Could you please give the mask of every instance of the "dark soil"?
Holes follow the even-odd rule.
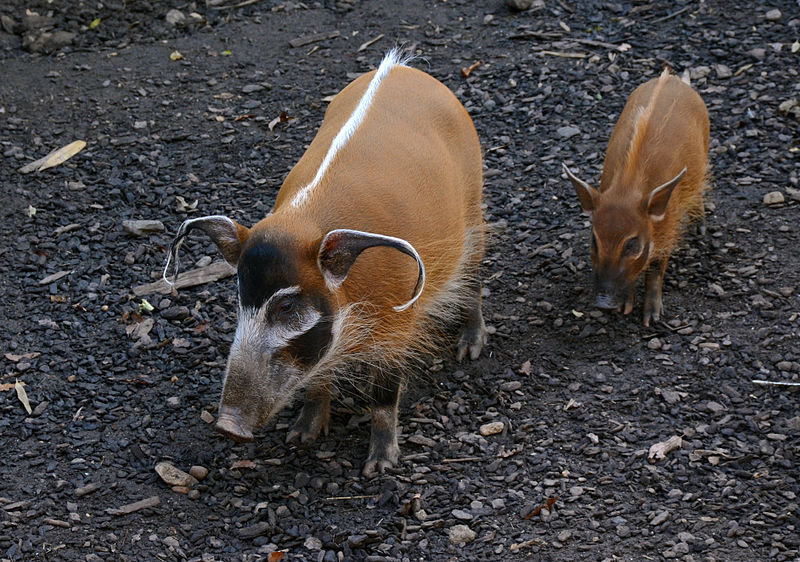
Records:
[[[800,382],[799,124],[788,101],[799,98],[800,12],[796,1],[588,2],[546,0],[544,8],[514,13],[499,1],[307,2],[260,1],[240,9],[216,10],[196,2],[3,0],[0,10],[11,33],[0,30],[0,182],[3,254],[0,287],[0,451],[0,560],[277,560],[276,549],[288,560],[455,560],[574,559],[795,560],[800,556],[799,480],[800,412],[798,387],[757,384]],[[159,277],[171,235],[186,217],[222,213],[250,225],[268,212],[283,178],[313,137],[330,95],[373,66],[397,43],[420,55],[415,64],[448,85],[470,111],[485,149],[486,220],[497,227],[483,266],[486,319],[493,333],[481,360],[459,366],[445,349],[409,387],[400,412],[402,460],[392,473],[370,480],[359,475],[368,444],[369,418],[347,400],[336,404],[331,433],[306,450],[283,444],[299,406],[288,409],[251,444],[236,445],[212,431],[226,355],[236,325],[236,293],[231,277],[169,295],[145,294],[155,310],[145,311],[132,289]],[[664,285],[665,321],[644,329],[640,303],[629,317],[591,310],[588,220],[560,169],[562,160],[595,184],[613,125],[633,87],[660,73],[663,63],[690,75],[711,113],[713,190],[709,198],[705,235],[689,235],[671,260]],[[51,55],[32,54],[23,48],[25,8],[52,15],[43,29],[77,34]],[[189,495],[169,488],[153,469],[163,459],[184,470],[201,464],[209,474]],[[88,147],[61,166],[22,176],[17,168],[77,139],[87,140]],[[209,240],[196,235],[183,247],[186,265],[219,257]],[[168,230],[136,237],[121,229],[127,219],[161,220]],[[682,447],[650,461],[650,446],[680,435]],[[159,504],[127,515],[109,511],[156,495]],[[164,20],[170,7],[199,16],[177,28]],[[472,543],[453,545],[458,524],[475,532]],[[478,428],[491,421],[503,421],[503,432],[483,438]],[[23,381],[33,412],[28,415],[12,386]],[[328,38],[295,48],[289,41],[316,33]],[[762,198],[778,190],[785,202],[767,206]],[[268,126],[283,111],[294,120]],[[359,46],[381,34],[385,36],[359,53]],[[460,69],[482,62],[466,79]]]

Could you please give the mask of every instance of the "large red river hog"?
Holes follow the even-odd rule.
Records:
[[[399,394],[414,361],[441,346],[440,326],[457,321],[461,327],[456,353],[458,359],[478,357],[487,337],[481,309],[478,269],[483,254],[485,231],[481,213],[482,165],[479,140],[469,115],[448,88],[424,72],[408,67],[397,51],[391,51],[377,69],[354,80],[332,100],[314,140],[284,181],[271,213],[248,229],[227,216],[215,215],[187,220],[181,225],[171,246],[165,276],[173,260],[176,275],[178,247],[191,230],[199,229],[211,238],[227,261],[237,268],[238,326],[230,349],[216,428],[235,441],[252,441],[254,430],[271,419],[305,388],[305,401],[298,419],[286,439],[307,444],[329,429],[331,390],[344,381],[363,390],[369,399],[372,423],[369,453],[363,471],[366,476],[381,472],[398,462],[397,422]]]

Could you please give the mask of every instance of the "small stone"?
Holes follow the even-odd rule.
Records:
[[[505,503],[504,499],[500,498],[496,498],[491,501],[491,504],[492,508],[497,510],[506,508],[505,507]]]
[[[584,488],[579,486],[575,486],[570,488],[570,495],[573,497],[577,497],[581,496],[584,492]]]
[[[458,509],[456,509],[451,512],[452,514],[456,519],[468,521],[472,519],[472,515],[468,512]]]
[[[631,528],[626,525],[618,525],[616,528],[616,534],[621,538],[625,538],[630,536],[631,534]]]
[[[167,320],[182,320],[190,316],[190,311],[188,307],[184,306],[173,306],[160,311],[160,315]]]
[[[208,469],[202,466],[198,465],[194,465],[189,469],[189,474],[195,478],[199,481],[202,481],[208,474]]]
[[[727,66],[723,64],[718,64],[714,67],[717,74],[717,77],[722,79],[731,77],[732,73],[731,69]]]
[[[653,338],[648,341],[647,346],[649,349],[654,350],[658,350],[662,348],[662,343],[660,339],[658,338]]]
[[[321,550],[323,546],[322,542],[318,537],[309,536],[304,543],[304,547],[310,550]]]
[[[180,406],[180,398],[176,396],[172,396],[167,398],[167,405],[172,408],[176,408]]]
[[[569,530],[565,530],[560,532],[557,536],[557,540],[562,543],[566,543],[571,537],[573,533]]]
[[[190,499],[195,500],[199,498],[200,496],[200,492],[196,489],[192,489],[187,493],[187,497]]]
[[[488,436],[497,434],[502,432],[505,426],[503,422],[495,421],[480,426],[479,431],[482,436]]]
[[[175,548],[180,548],[180,543],[178,539],[174,537],[164,537],[166,538],[162,539],[162,543],[170,547]]]
[[[775,8],[768,11],[765,15],[766,20],[771,21],[777,21],[781,19],[782,15],[781,11],[779,9]]]
[[[650,522],[651,525],[655,526],[660,524],[667,520],[669,513],[668,511],[661,511],[653,517],[653,518]]]
[[[187,18],[180,10],[174,9],[170,9],[167,13],[165,18],[167,22],[172,25],[177,25],[185,23]]]
[[[715,414],[719,414],[727,409],[725,406],[715,401],[710,401],[706,404],[706,408],[711,412]]]
[[[580,131],[578,128],[571,126],[564,126],[557,129],[557,133],[562,139],[567,139],[571,137],[580,133]]]
[[[771,205],[784,203],[785,199],[783,193],[779,191],[774,191],[768,193],[764,195],[763,200],[764,205]]]
[[[147,126],[147,121],[141,120],[143,121],[135,121],[133,127],[138,130],[145,129]]]
[[[258,84],[248,84],[242,87],[242,92],[246,94],[257,92],[263,90],[264,88],[262,85]]]
[[[198,480],[193,476],[177,468],[169,462],[163,461],[156,464],[155,470],[166,484],[173,486],[182,486],[190,488],[198,483]]]
[[[275,512],[278,517],[285,517],[291,514],[291,513],[288,507],[284,505],[281,505],[276,508]]]
[[[533,8],[539,9],[544,7],[544,0],[505,0],[506,5],[513,10],[518,11],[524,11]]]
[[[469,543],[475,539],[477,535],[476,532],[469,528],[467,525],[459,524],[450,528],[448,532],[449,539],[451,544],[456,545]]]
[[[201,420],[208,424],[210,424],[214,422],[215,421],[215,417],[209,412],[207,410],[203,410],[201,413]]]

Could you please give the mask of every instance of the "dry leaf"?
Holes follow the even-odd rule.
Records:
[[[33,412],[29,402],[23,383],[18,380],[16,380],[14,385],[18,398],[25,408],[29,415]]]
[[[557,500],[557,497],[551,497],[546,500],[545,504],[540,506],[536,508],[523,518],[528,520],[534,517],[538,516],[543,509],[550,509],[554,505]]]
[[[88,25],[89,29],[94,29],[98,27],[102,21],[101,18],[96,18]]]
[[[529,375],[532,373],[532,367],[531,362],[527,359],[521,366],[518,371],[520,374]]]
[[[13,383],[0,383],[0,392],[4,392],[15,388],[15,384]]]
[[[284,557],[285,551],[274,551],[269,554],[268,558],[268,562],[278,562]]]
[[[38,171],[42,171],[49,168],[57,166],[65,162],[77,154],[85,148],[87,143],[82,140],[78,140],[52,152],[45,157],[43,163],[38,167]]]
[[[238,460],[231,465],[230,470],[243,469],[241,468],[252,469],[256,469],[256,465],[253,461],[249,460]]]
[[[280,122],[288,122],[294,118],[289,117],[285,112],[281,112],[281,114],[270,122],[268,126],[269,130],[272,131],[276,125]]]
[[[648,459],[653,460],[661,460],[665,458],[666,454],[676,449],[679,449],[682,445],[682,440],[680,436],[673,436],[666,441],[657,443],[650,447],[648,455]]]
[[[179,51],[175,50],[170,55],[170,60],[175,61],[183,60],[183,56]]]
[[[481,61],[477,61],[467,68],[462,68],[461,71],[463,77],[468,78],[475,69],[483,63]]]

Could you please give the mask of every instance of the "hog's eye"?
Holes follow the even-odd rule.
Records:
[[[292,296],[288,296],[281,299],[272,306],[271,315],[274,321],[286,321],[292,318],[299,308],[298,299]]]
[[[641,249],[641,243],[637,236],[626,241],[623,250],[622,254],[626,257],[630,257],[635,256],[639,254]]]

